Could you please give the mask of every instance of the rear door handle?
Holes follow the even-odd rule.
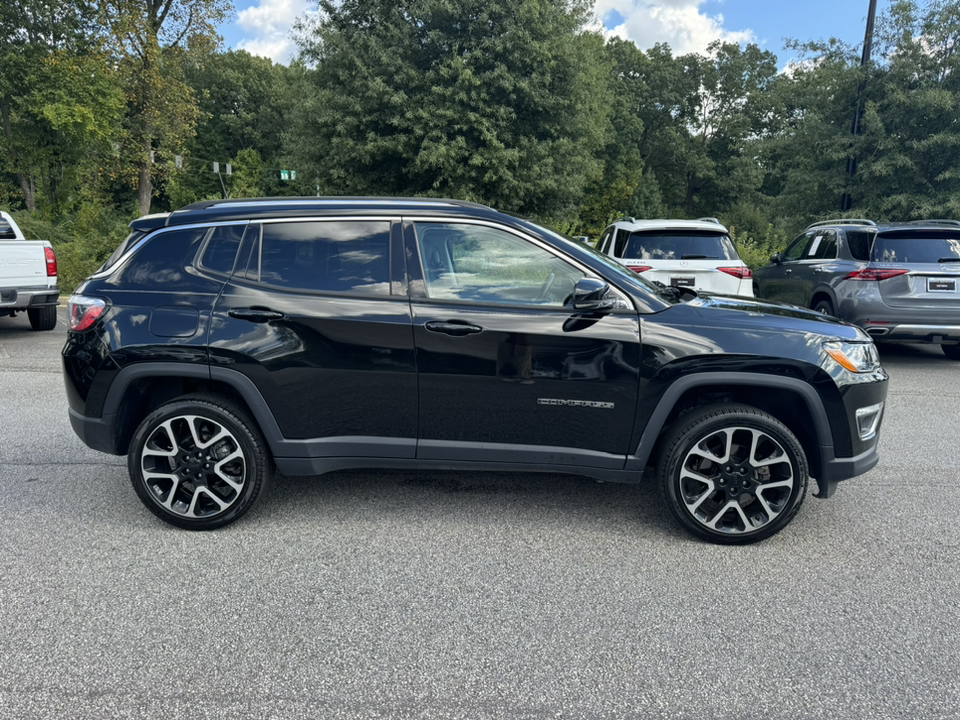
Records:
[[[282,312],[274,311],[264,308],[236,308],[228,311],[228,315],[234,318],[239,319],[246,320],[257,323],[264,323],[273,320],[281,319],[285,316]]]
[[[425,328],[430,331],[442,333],[454,336],[463,336],[482,332],[483,328],[479,326],[463,323],[453,322],[430,321],[425,323]]]

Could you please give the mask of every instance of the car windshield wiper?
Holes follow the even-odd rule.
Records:
[[[939,263],[960,263],[960,257],[943,257],[938,260]]]
[[[681,259],[720,259],[715,256],[710,256],[699,254],[685,254],[681,256]]]

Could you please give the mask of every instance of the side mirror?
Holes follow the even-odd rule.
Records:
[[[606,310],[612,309],[615,305],[615,299],[608,296],[609,284],[598,279],[585,277],[580,279],[576,284],[573,291],[573,309],[583,312]]]
[[[770,257],[770,261],[774,264],[780,264],[782,261],[782,255],[778,252],[774,252]]]

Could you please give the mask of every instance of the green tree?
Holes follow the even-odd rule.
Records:
[[[122,156],[136,176],[140,214],[150,213],[155,179],[169,166],[174,154],[182,151],[187,138],[192,136],[199,113],[195,96],[185,81],[184,66],[190,59],[208,56],[220,41],[215,27],[233,10],[229,0],[98,0],[100,20],[122,76],[127,99],[127,123],[122,145]]]
[[[54,217],[76,204],[82,190],[96,183],[97,171],[111,151],[111,141],[118,127],[122,106],[122,98],[111,70],[93,35],[90,15],[83,4],[60,0],[25,0],[19,3],[4,3],[0,8],[0,119],[2,126],[0,153],[5,169],[15,175],[25,206],[32,211],[41,206]]]
[[[318,20],[302,27],[298,40],[305,60],[316,67],[308,76],[312,88],[299,107],[290,134],[290,152],[301,159],[325,192],[447,195],[492,203],[507,210],[556,217],[573,215],[588,182],[602,171],[595,155],[608,129],[607,83],[600,60],[601,38],[585,29],[591,4],[583,0],[347,0],[340,3],[322,0]]]
[[[233,163],[233,175],[223,178],[230,196],[257,194],[282,194],[277,173],[281,165],[282,137],[286,129],[286,116],[293,101],[293,81],[299,71],[241,51],[230,51],[201,58],[187,66],[185,79],[198,101],[200,116],[194,136],[184,143],[183,168],[172,173],[169,192],[173,204],[177,206],[197,200],[221,197],[223,189],[212,167],[212,162]],[[254,163],[250,152],[257,155]]]

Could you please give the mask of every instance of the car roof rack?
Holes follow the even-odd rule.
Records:
[[[701,217],[696,219],[699,221],[713,223],[719,225],[721,224],[717,218],[713,217]]]
[[[905,224],[914,225],[943,225],[960,226],[960,220],[946,219],[925,219],[923,220],[915,220],[906,222]]]
[[[629,216],[625,216],[618,219],[613,222],[624,222],[635,223],[638,221],[633,217]]]
[[[826,220],[813,223],[807,226],[807,230],[818,227],[837,225],[861,225],[876,226],[877,223],[868,219],[842,218],[844,219],[838,219]]]

